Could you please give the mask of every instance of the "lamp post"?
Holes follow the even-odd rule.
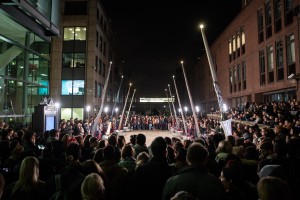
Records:
[[[225,135],[231,135],[232,133],[231,123],[231,119],[225,120],[225,112],[227,111],[227,107],[224,103],[220,88],[219,89],[219,84],[218,84],[216,75],[215,68],[213,65],[213,62],[211,54],[206,38],[204,31],[204,25],[201,24],[200,27],[201,32],[205,48],[210,68],[210,73],[211,71],[213,85],[216,93],[217,98],[220,111],[221,115],[221,122],[220,122],[224,130]]]
[[[222,115],[224,112],[224,108],[223,110],[224,103],[219,86],[217,80],[215,69],[213,65],[213,62],[211,54],[206,38],[205,34],[203,28],[204,30],[204,25],[202,24],[201,23],[200,28],[201,32],[205,48],[209,64],[210,68],[211,76],[212,74],[212,79],[213,83],[217,98],[219,106],[219,107],[221,114],[221,118],[223,117]]]
[[[177,131],[178,131],[180,127],[179,120],[177,116],[176,111],[173,100],[172,102],[171,102],[173,107],[174,113],[176,124]],[[170,88],[170,84],[168,84],[169,91],[170,95],[171,98],[172,96],[171,89]]]
[[[130,113],[131,107],[134,97],[136,90],[135,88],[131,99],[131,100],[127,114],[124,126],[128,125],[127,124],[128,118]]]
[[[92,135],[94,136],[96,135],[97,127],[98,129],[99,118],[101,117],[103,109],[104,102],[106,94],[107,87],[110,75],[111,68],[112,64],[112,61],[110,61],[110,63],[107,74],[106,73],[106,78],[103,91],[101,98],[101,103],[99,111],[95,119],[94,118],[94,123],[92,129]]]
[[[123,80],[123,78],[125,77],[121,76],[121,79],[117,94],[114,105],[112,109],[111,119],[113,117],[113,113],[115,109],[117,102],[119,102],[119,95],[121,87]]]
[[[167,89],[165,89],[166,94],[168,102],[168,104],[170,112],[171,119],[173,119],[173,117],[172,113],[169,99],[167,91]],[[171,97],[170,96],[170,98],[171,98]]]
[[[124,105],[121,116],[119,125],[118,130],[120,130],[122,126],[122,123],[125,110],[128,98],[130,91],[130,89],[132,85],[130,82],[128,92],[126,97]]]
[[[185,81],[188,94],[191,106],[194,119],[195,126],[196,128],[196,133],[198,137],[200,135],[200,131],[198,121],[194,108],[193,100],[191,95],[187,79],[185,72],[184,65],[183,66],[183,61],[181,61],[182,68]]]
[[[174,75],[172,76],[173,77],[174,87],[175,87],[176,95],[177,95],[178,103],[179,104],[180,111],[179,111],[181,115],[184,127],[185,133],[187,135],[187,126],[186,126],[186,121],[185,121],[185,118],[182,112],[180,112],[182,109],[180,98],[178,93],[178,90],[177,90],[177,85],[176,85],[175,76]]]

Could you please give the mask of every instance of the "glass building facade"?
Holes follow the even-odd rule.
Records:
[[[7,122],[15,122],[23,125],[31,123],[32,114],[34,111],[34,107],[40,103],[43,97],[48,97],[49,93],[49,77],[50,65],[51,37],[59,35],[61,31],[58,29],[59,15],[57,7],[57,14],[51,9],[59,6],[59,0],[22,1],[5,1],[0,3],[0,17],[1,21],[0,26],[0,121]]]

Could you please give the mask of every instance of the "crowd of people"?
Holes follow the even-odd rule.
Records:
[[[59,129],[53,129],[44,133],[36,133],[29,128],[14,130],[10,125],[3,122],[0,125],[0,199],[60,199],[64,197],[68,199],[103,199],[108,200],[131,199],[193,200],[212,199],[232,199],[247,200],[268,199],[277,200],[300,199],[300,194],[297,190],[300,186],[300,138],[299,103],[294,100],[286,102],[275,102],[262,104],[250,103],[241,108],[230,109],[226,114],[227,118],[236,119],[232,123],[232,135],[225,135],[219,121],[203,115],[197,122],[201,129],[201,135],[194,134],[195,124],[192,117],[187,117],[189,132],[184,134],[191,137],[179,137],[170,133],[170,137],[162,137],[158,135],[152,142],[150,146],[146,146],[147,136],[145,130],[149,130],[151,120],[151,128],[166,130],[176,126],[176,121],[174,117],[132,115],[128,123],[131,129],[140,130],[139,134],[130,136],[130,140],[126,141],[124,136],[116,132],[119,123],[118,119],[101,118],[97,127],[98,135],[91,132],[93,125],[89,120],[84,121],[73,119],[62,121]],[[181,130],[183,121],[179,123]]]

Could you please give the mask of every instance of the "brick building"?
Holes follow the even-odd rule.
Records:
[[[242,8],[240,12],[223,31],[218,37],[210,46],[211,53],[217,78],[224,101],[231,107],[242,107],[247,102],[281,101],[290,99],[296,97],[299,101],[300,95],[298,88],[299,72],[299,1],[293,0],[248,0],[243,2]],[[213,85],[208,62],[206,54],[203,54],[197,63],[188,72],[192,93],[195,97],[195,102],[200,102],[201,108],[209,112],[211,108],[218,109],[218,105]]]

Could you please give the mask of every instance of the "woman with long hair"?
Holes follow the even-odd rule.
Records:
[[[90,173],[92,174],[87,175],[83,182],[81,186],[81,190],[82,198],[84,200],[102,200],[106,199],[105,196],[105,187],[103,181],[103,180],[99,174],[95,173]]]
[[[27,157],[22,161],[21,166],[19,172],[19,178],[16,182],[11,184],[8,189],[7,191],[6,198],[12,200],[22,199],[25,200],[39,199],[43,199],[42,195],[44,191],[45,184],[46,183],[40,180],[39,179],[39,162],[37,158],[30,156],[32,157]]]

